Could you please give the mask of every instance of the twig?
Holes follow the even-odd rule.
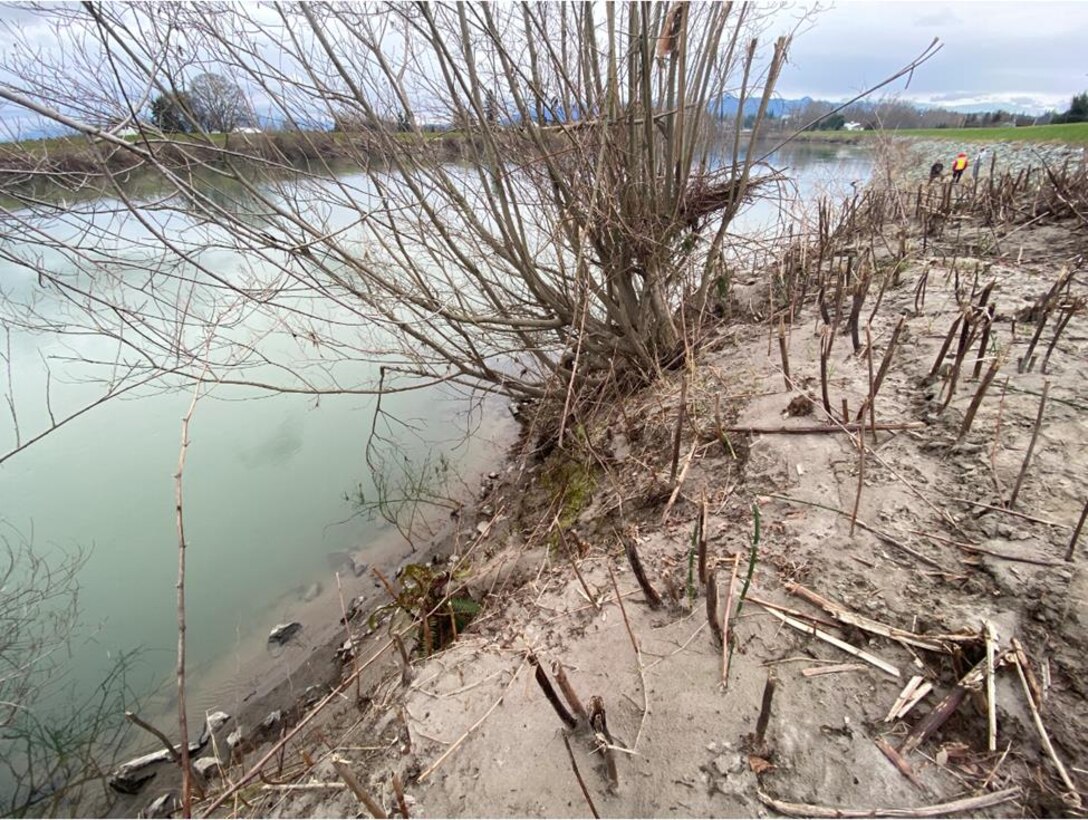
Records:
[[[1036,523],[1068,530],[1072,528],[1067,525],[1041,518],[1002,507],[994,506],[960,497],[949,497],[948,500],[967,504],[976,507],[1013,516]]]
[[[970,430],[977,412],[988,389],[1004,362],[1004,354],[999,354],[994,359],[982,380],[967,410],[956,440],[958,444],[967,434]]]
[[[896,700],[885,717],[884,722],[887,723],[895,719],[900,711],[909,701],[918,688],[923,683],[924,679],[920,674],[912,677],[900,693]]]
[[[592,816],[599,819],[599,815],[586,785],[581,775],[573,752],[566,734],[561,735],[567,751],[576,779],[588,805]]]
[[[834,426],[826,425],[772,426],[739,426],[723,428],[723,432],[729,432],[756,435],[790,434],[799,435],[852,432],[874,429],[881,431],[892,431],[918,429],[925,427],[923,422],[878,422],[870,425],[864,422],[851,422]]]
[[[642,659],[641,650],[630,624],[622,598],[619,592],[618,584],[610,560],[606,564],[615,592],[616,597],[629,638],[635,654],[636,666],[638,670],[643,698],[643,711],[633,748],[637,749],[646,718],[650,711],[649,696]],[[593,706],[591,702],[591,725],[593,716]],[[598,701],[599,698],[594,697],[592,701]]]
[[[699,582],[705,584],[707,581],[707,545],[708,537],[707,533],[708,519],[708,510],[705,489],[701,497],[700,510],[700,515],[698,521],[698,536],[697,543]]]
[[[858,437],[858,478],[855,499],[851,517],[851,521],[849,534],[852,539],[856,525],[859,508],[862,495],[865,470],[865,455],[864,434],[864,430],[859,430]],[[875,428],[873,433],[875,437]]]
[[[130,711],[126,711],[124,715],[126,719],[155,736],[164,746],[173,762],[180,766],[181,760],[179,748],[174,745],[161,730],[151,724],[146,722],[137,715]]]
[[[1088,499],[1085,504],[1068,546],[1065,557],[1065,561],[1069,562],[1073,561],[1075,549],[1085,522],[1088,517]]]
[[[996,740],[997,726],[996,719],[995,674],[996,631],[993,623],[988,620],[984,622],[984,631],[986,647],[986,686],[988,729],[988,749],[991,753],[996,751]]]
[[[764,607],[765,611],[797,630],[804,633],[817,638],[869,663],[893,677],[900,677],[900,672],[896,667],[870,654],[823,631],[769,608]]]
[[[723,688],[727,688],[729,669],[732,652],[732,638],[730,630],[730,623],[733,600],[740,560],[741,556],[738,552],[734,557],[723,616],[722,629],[722,652],[721,681]]]
[[[1008,504],[1010,509],[1014,506],[1025,477],[1027,473],[1040,430],[1051,381],[1045,380],[1042,395],[1028,448],[1023,463]]]
[[[882,541],[901,550],[940,571],[949,574],[953,574],[936,561],[896,540],[886,533],[872,527],[859,519],[855,523]],[[811,506],[829,511],[848,518],[849,514],[842,510],[816,502],[774,494],[768,494],[768,497],[793,503]]]
[[[874,403],[883,381],[890,366],[892,358],[898,340],[907,318],[901,316],[891,337],[870,392],[870,396],[862,405],[855,417],[855,421],[862,421],[868,404]]]
[[[662,517],[662,524],[667,523],[669,515],[681,491],[696,450],[698,446],[697,441],[692,444],[691,449],[685,460],[679,475],[676,479],[676,483],[665,507]]]
[[[1017,639],[1013,637],[1012,642],[1013,649],[1012,658],[1017,668],[1018,673],[1034,723],[1044,749],[1054,764],[1064,785],[1068,791],[1063,797],[1071,808],[1080,809],[1081,801],[1075,785],[1062,762],[1057,756],[1039,712],[1031,693],[1025,673],[1027,659],[1022,646]]]
[[[905,755],[909,754],[945,723],[957,709],[970,689],[975,689],[981,684],[989,666],[987,659],[984,658],[963,676],[950,693],[943,698],[911,731],[899,749],[900,753]],[[995,660],[995,665],[1004,663],[1008,653],[1004,653]]]
[[[409,810],[406,802],[402,783],[399,774],[395,772],[392,775],[392,784],[395,797],[401,816],[407,820],[410,816]]]
[[[1008,802],[1020,796],[1020,789],[1015,787],[996,792],[934,805],[915,808],[888,808],[854,809],[829,808],[813,804],[794,803],[777,800],[757,789],[757,793],[761,802],[778,812],[788,816],[822,818],[875,818],[879,817],[900,818],[916,818],[943,817],[954,813],[974,811]]]
[[[862,664],[848,663],[842,663],[821,667],[813,667],[802,669],[801,674],[805,677],[815,677],[824,675],[866,670],[868,667]]]
[[[548,677],[535,655],[531,651],[528,655],[528,662],[534,667],[536,680],[540,688],[558,716],[570,729],[575,729],[578,724],[577,720],[568,712],[552,686]]]
[[[754,736],[755,740],[754,746],[758,753],[764,749],[764,742],[766,730],[770,719],[773,698],[777,683],[773,671],[769,671],[767,677],[761,700],[761,705]]]
[[[842,623],[897,641],[931,651],[949,654],[950,650],[943,642],[966,642],[973,643],[978,640],[978,635],[973,633],[945,634],[933,636],[921,635],[889,626],[849,611],[845,607],[798,584],[787,582],[784,588],[791,594],[799,596],[823,609]]]
[[[792,389],[791,386],[789,361],[787,339],[785,330],[784,319],[779,320],[778,336],[779,346],[782,364],[782,368],[784,373],[785,389],[788,393]]]
[[[662,600],[647,578],[639,557],[634,539],[625,535],[620,535],[626,556],[638,582],[646,597],[648,605],[653,609],[659,609],[662,605]],[[617,587],[616,594],[619,599],[619,592]]]
[[[713,635],[718,644],[724,646],[724,636],[721,623],[718,618],[718,594],[715,569],[707,570],[705,585],[706,589],[706,612],[707,620]]]
[[[356,668],[358,664],[358,660],[355,641],[351,631],[351,624],[347,614],[339,571],[335,572],[338,595],[342,616],[342,621],[345,626],[345,631],[347,635],[347,643],[351,652],[352,664],[352,669]],[[356,676],[356,704],[362,704],[361,682],[360,678]]]
[[[350,789],[356,796],[373,818],[387,819],[387,815],[383,809],[365,789],[348,766],[346,761],[338,757],[332,757],[331,764]]]
[[[909,762],[896,750],[882,736],[878,736],[874,741],[876,746],[895,767],[914,785],[920,788],[924,787],[913,770]]]
[[[672,453],[669,484],[676,482],[678,466],[681,440],[686,413],[686,401],[688,382],[686,373],[682,378],[677,421],[674,433],[672,448]]]
[[[334,699],[340,697],[354,681],[355,677],[360,674],[396,644],[391,639],[336,688],[315,705],[305,717],[289,731],[285,733],[259,761],[251,767],[247,773],[233,783],[213,800],[210,806],[205,809],[201,817],[206,818],[261,772],[264,766],[278,754],[280,750],[320,713],[324,707]]]
[[[195,386],[189,407],[181,422],[181,441],[176,472],[174,476],[175,486],[176,525],[178,544],[178,568],[176,588],[178,639],[176,669],[180,755],[179,762],[182,780],[182,807],[183,817],[188,818],[192,816],[192,775],[189,752],[189,739],[185,679],[186,661],[186,620],[185,597],[186,540],[183,509],[183,475],[189,442],[189,427],[203,384],[203,374]]]
[[[558,685],[577,719],[584,724],[588,724],[588,716],[585,709],[572,685],[567,677],[564,669],[560,661],[554,660],[552,668]]]
[[[406,686],[410,684],[413,678],[410,659],[401,635],[394,633],[393,638],[398,651],[402,666],[402,684]],[[358,676],[356,678],[358,684]]]
[[[618,772],[613,751],[615,743],[607,727],[606,716],[602,699],[598,696],[592,696],[591,701],[590,723],[595,733],[598,744],[598,750],[604,759],[609,780],[609,788],[614,794],[618,789]]]
[[[561,546],[574,572],[576,577],[585,593],[589,603],[593,605],[594,609],[599,612],[601,611],[601,606],[597,596],[592,593],[587,583],[581,573],[574,555],[567,542],[565,534],[562,527],[558,527],[559,538]]]

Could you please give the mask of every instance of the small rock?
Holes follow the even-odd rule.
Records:
[[[315,582],[308,587],[304,592],[302,596],[303,602],[310,602],[316,599],[322,593],[322,586],[319,582]]]
[[[227,740],[228,747],[232,750],[239,746],[242,742],[244,737],[242,727],[238,726],[228,735]]]
[[[166,818],[171,816],[180,806],[175,793],[172,791],[162,795],[151,803],[145,808],[143,813],[146,818]]]
[[[347,663],[353,659],[355,655],[355,649],[351,639],[346,639],[336,651],[335,654],[338,659],[343,663]]]
[[[138,794],[145,784],[156,775],[155,771],[146,768],[141,770],[131,771],[121,771],[111,774],[107,779],[108,786],[121,794],[134,795]]]
[[[198,742],[198,746],[202,747],[209,742],[213,734],[217,731],[231,719],[230,715],[222,711],[217,711],[208,715],[200,736]]]
[[[304,708],[307,708],[320,700],[325,695],[325,688],[319,685],[315,684],[306,689],[301,698],[302,703]]]
[[[218,775],[221,769],[221,764],[217,757],[211,756],[207,756],[196,759],[192,764],[195,771],[203,778],[208,779]]]
[[[274,710],[267,715],[258,725],[258,729],[264,733],[270,733],[283,721],[283,714],[282,710]]]
[[[302,624],[296,621],[277,625],[271,631],[269,635],[268,642],[275,645],[282,645],[286,643],[302,629]]]

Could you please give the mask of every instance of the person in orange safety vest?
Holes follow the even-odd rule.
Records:
[[[960,152],[953,161],[952,170],[952,182],[958,182],[968,165],[968,158],[966,153]]]

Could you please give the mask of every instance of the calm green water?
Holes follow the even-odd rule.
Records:
[[[363,518],[345,496],[361,485],[372,498],[373,484],[363,456],[375,404],[368,397],[267,395],[249,389],[220,387],[198,403],[192,422],[185,478],[185,509],[188,540],[188,652],[194,672],[194,713],[221,706],[250,686],[245,662],[224,663],[224,659],[250,657],[275,622],[296,616],[303,605],[301,591],[312,584],[335,585],[328,554],[347,551],[365,562],[369,545],[391,536],[384,524]],[[181,421],[192,395],[187,391],[166,390],[115,400],[75,421],[0,466],[0,519],[31,538],[38,550],[92,549],[81,579],[85,627],[68,664],[72,683],[93,684],[120,652],[141,648],[138,685],[146,691],[170,678],[176,648],[174,587],[177,565],[173,475],[177,467]],[[489,466],[513,430],[504,406],[493,404],[472,411],[469,399],[444,388],[384,398],[383,407],[415,427],[395,433],[402,456],[414,462],[441,452],[467,477]],[[830,185],[867,179],[872,164],[860,149],[841,146],[803,146],[778,152],[769,161],[791,173],[803,198],[810,198]],[[45,383],[40,357],[110,355],[110,344],[95,338],[32,334],[12,330],[13,379],[19,396],[39,396]],[[89,375],[81,364],[57,362],[53,376],[57,414],[95,393],[95,386],[79,383]],[[318,367],[311,351],[294,339],[273,332],[260,340],[302,367]],[[740,217],[734,230],[749,233],[778,222],[778,204],[761,202]],[[24,438],[44,424],[46,410],[41,400],[25,399],[17,408]],[[0,282],[9,290],[33,286],[24,273],[0,262]],[[373,377],[377,362],[357,362],[355,373],[339,373],[361,382]],[[14,427],[6,416],[0,424],[0,452],[14,441]],[[260,260],[240,260],[221,253],[217,264],[260,265]],[[120,240],[138,228],[123,220],[116,223]],[[347,579],[346,596],[371,581]]]

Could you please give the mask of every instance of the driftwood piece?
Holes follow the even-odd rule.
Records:
[[[764,606],[765,611],[797,630],[826,642],[876,667],[893,677],[900,677],[900,672],[895,666],[871,654],[814,627]]]
[[[969,691],[978,689],[982,684],[989,666],[988,661],[985,657],[965,674],[955,686],[911,731],[899,749],[901,754],[906,755],[915,750],[947,721],[960,705]],[[994,659],[994,668],[1007,662],[1008,650]]]
[[[844,607],[796,583],[786,583],[785,587],[788,592],[803,598],[823,609],[839,621],[865,631],[931,651],[948,654],[951,650],[946,643],[976,642],[980,636],[970,633],[933,636],[926,636],[889,626],[849,611]]]
[[[834,818],[918,818],[941,817],[956,813],[974,811],[1009,802],[1020,795],[1020,789],[1015,787],[992,793],[928,806],[913,808],[878,808],[856,809],[830,808],[813,804],[794,803],[777,800],[761,791],[757,791],[760,800],[767,806],[784,815],[795,817]]]
[[[890,709],[884,720],[885,724],[897,718],[899,712],[910,700],[920,685],[924,682],[924,677],[917,675],[911,678],[903,689]]]
[[[896,713],[895,719],[902,719],[906,717],[921,700],[933,691],[933,685],[927,681],[917,687],[909,699]]]

